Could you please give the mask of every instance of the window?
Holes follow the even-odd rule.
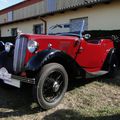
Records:
[[[43,24],[37,24],[39,25],[34,25],[34,29],[32,30],[34,30],[34,34],[43,34]]]
[[[11,35],[13,36],[17,36],[17,28],[12,28],[11,31]]]
[[[13,11],[11,11],[7,13],[8,22],[14,21],[13,20]]]
[[[81,31],[81,30],[83,26],[83,30],[88,30],[88,17],[84,17],[82,18],[71,19],[70,22],[70,32],[72,32]],[[84,27],[83,24],[83,19],[84,21]]]
[[[46,0],[46,5],[45,3],[47,11],[48,12],[56,11],[56,0]]]

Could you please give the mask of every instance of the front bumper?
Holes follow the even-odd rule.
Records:
[[[6,68],[4,67],[3,66],[0,70],[0,79],[2,79],[4,83],[14,86],[20,88],[20,83],[23,82],[31,84],[35,84],[35,79],[33,78],[27,78],[19,76],[13,75],[9,73],[8,72]]]

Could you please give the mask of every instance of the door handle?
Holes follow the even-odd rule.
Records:
[[[77,53],[79,54],[80,53],[84,51],[84,48],[82,47],[80,47]]]

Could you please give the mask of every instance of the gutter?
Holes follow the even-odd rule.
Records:
[[[40,20],[44,22],[45,31],[44,31],[46,35],[47,33],[47,21],[44,19],[40,17],[39,18]]]

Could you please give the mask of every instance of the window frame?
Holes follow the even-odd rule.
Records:
[[[11,36],[17,36],[17,28],[11,28]]]
[[[70,19],[70,32],[74,32],[72,30],[71,21],[73,20],[77,20],[81,19],[82,20],[86,19],[87,21],[87,31],[88,29],[88,16],[84,16],[86,17],[82,17]],[[79,31],[79,30],[78,29],[78,31]]]
[[[43,34],[43,24],[41,23],[42,24],[37,24],[33,25],[33,33],[36,34]],[[36,26],[37,27],[40,26],[41,28],[41,29],[40,33],[36,32],[35,28],[36,30]]]

